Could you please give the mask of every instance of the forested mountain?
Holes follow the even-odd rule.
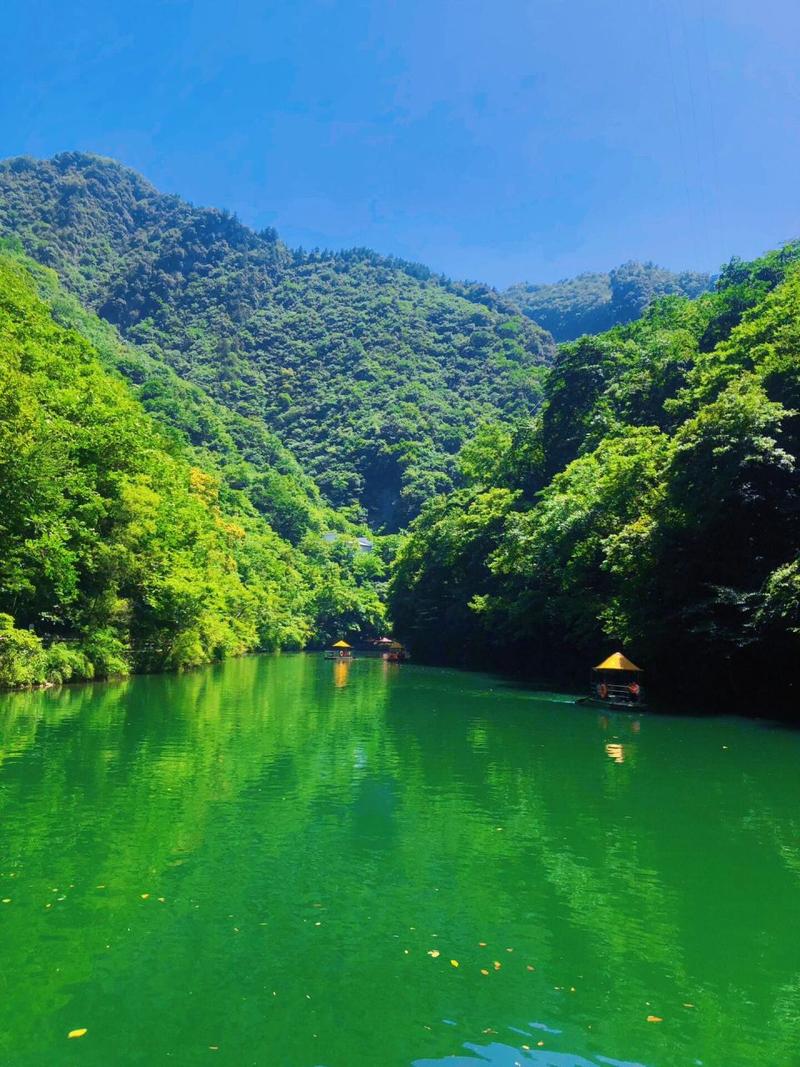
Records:
[[[60,285],[56,273],[25,256],[18,238],[0,239],[0,252],[28,272],[57,322],[78,331],[94,345],[106,368],[121,372],[144,408],[192,449],[197,462],[216,471],[224,490],[239,490],[246,494],[256,509],[280,535],[296,545],[308,531],[318,533],[350,523],[324,504],[314,480],[303,471],[295,457],[260,424],[228,410],[200,387],[187,382],[161,361],[148,354],[147,349],[122,342],[117,329],[87,310]]]
[[[109,160],[69,153],[43,163],[20,158],[0,165],[0,483],[0,684],[100,675],[133,668],[192,665],[256,647],[296,647],[343,633],[373,633],[382,623],[387,562],[398,538],[379,539],[374,554],[355,551],[365,518],[394,531],[413,519],[390,582],[390,609],[398,632],[423,656],[520,663],[542,674],[598,659],[601,646],[623,643],[660,678],[698,694],[772,684],[785,698],[800,640],[800,243],[749,263],[732,260],[710,292],[708,279],[635,263],[550,287],[516,287],[504,296],[485,286],[453,283],[420,267],[361,251],[293,253],[270,231],[255,234],[229,215],[160,194],[139,176]],[[634,320],[556,347],[531,314],[563,336]]]
[[[400,635],[423,653],[522,664],[547,675],[581,663],[587,668],[620,643],[666,686],[699,695],[731,698],[737,691],[762,696],[766,713],[777,699],[797,702],[795,671],[800,645],[800,242],[747,264],[734,260],[723,270],[715,291],[696,298],[662,297],[638,322],[562,346],[548,380],[542,412],[510,433],[504,426],[485,431],[464,449],[459,462],[471,486],[430,502],[412,526],[391,584],[390,607]]]
[[[383,614],[379,588],[385,567],[379,553],[359,554],[354,538],[359,529],[323,505],[315,488],[280,447],[244,420],[226,414],[197,387],[188,386],[121,342],[111,327],[94,318],[59,288],[54,275],[7,250],[0,254],[0,684],[7,685],[124,673],[132,669],[191,666],[255,648],[297,647],[344,632],[359,633],[380,626]],[[321,532],[336,527],[344,534],[334,545],[325,544]],[[139,382],[138,399],[117,368]]]
[[[535,410],[540,400],[542,371],[554,351],[551,337],[488,287],[452,284],[421,267],[358,250],[338,254],[291,252],[272,231],[253,232],[225,212],[196,208],[177,197],[162,195],[135,173],[111,161],[69,152],[46,162],[22,158],[0,164],[0,234],[17,236],[30,256],[53,269],[82,304],[112,324],[156,366],[172,369],[182,382],[198,385],[217,402],[217,415],[235,437],[231,412],[288,448],[334,506],[360,505],[373,523],[399,529],[431,494],[452,488],[456,453],[482,420],[521,417]]]
[[[674,273],[651,262],[628,261],[609,273],[587,273],[549,285],[521,283],[511,287],[503,294],[530,318],[551,332],[557,342],[571,341],[582,335],[600,333],[637,319],[656,298],[667,295],[697,296],[711,288],[712,280],[708,274],[690,272]]]

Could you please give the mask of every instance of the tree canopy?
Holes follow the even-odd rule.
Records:
[[[518,283],[506,290],[505,295],[529,317],[551,332],[557,342],[571,341],[582,335],[600,333],[638,318],[655,299],[665,295],[679,295],[694,297],[711,288],[712,280],[708,274],[687,271],[676,273],[649,262],[628,261],[608,273],[587,273],[551,284]]]
[[[695,690],[774,684],[786,694],[800,645],[800,307],[800,243],[746,264],[735,260],[723,271],[715,291],[691,300],[673,296],[656,301],[638,322],[562,346],[548,378],[541,413],[515,430],[485,431],[464,452],[469,487],[431,501],[413,525],[391,582],[390,608],[401,634],[429,654],[437,654],[445,630],[448,650],[501,662],[524,660],[529,667],[593,663],[601,650],[623,643],[661,678]]]
[[[0,684],[13,685],[124,673],[135,668],[192,666],[255,648],[299,647],[339,632],[361,633],[380,626],[383,614],[380,591],[386,565],[379,552],[364,559],[354,540],[359,528],[324,508],[303,479],[276,454],[276,467],[247,465],[199,390],[183,394],[177,380],[167,377],[152,416],[78,326],[101,340],[107,358],[125,360],[125,345],[60,293],[53,277],[35,279],[17,254],[0,254]],[[186,421],[210,419],[198,445],[191,444]],[[320,535],[329,520],[343,534],[332,547]],[[46,280],[58,307],[56,318],[38,293]],[[187,395],[192,399],[171,422],[169,401],[181,402]],[[280,534],[267,520],[268,515],[287,528]],[[69,328],[55,319],[73,318]]]

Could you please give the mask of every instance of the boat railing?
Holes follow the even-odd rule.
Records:
[[[605,683],[605,688],[607,692],[606,696],[600,698],[612,701],[622,701],[632,703],[641,703],[644,698],[644,692],[641,686],[635,698],[630,690],[628,684]],[[600,683],[595,688],[595,694],[600,697]]]

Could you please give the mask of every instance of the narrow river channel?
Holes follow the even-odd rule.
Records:
[[[0,1061],[10,1067],[194,1064],[270,1067],[408,1067],[535,1064],[539,1067],[791,1067],[800,1063],[800,733],[738,719],[611,715],[576,707],[563,695],[532,692],[498,677],[366,660],[340,665],[309,654],[246,658],[199,672],[4,696],[0,702]]]

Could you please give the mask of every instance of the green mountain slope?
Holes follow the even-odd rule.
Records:
[[[30,274],[57,323],[76,330],[91,341],[105,367],[123,374],[140,403],[162,425],[191,449],[196,461],[219,476],[224,491],[236,490],[244,492],[256,509],[280,535],[297,544],[306,533],[348,528],[352,525],[323,502],[315,481],[303,472],[296,458],[262,425],[228,410],[200,387],[184,381],[172,369],[140,347],[123,342],[116,328],[82,307],[76,298],[63,289],[55,272],[26,257],[18,238],[0,239],[0,251]],[[366,532],[366,528],[352,529],[353,534]]]
[[[81,310],[40,267],[31,274],[17,253],[0,254],[0,684],[11,685],[127,672],[131,669],[190,666],[255,648],[296,647],[329,637],[334,627],[353,632],[379,625],[383,614],[377,590],[383,564],[376,554],[364,559],[352,544],[353,527],[324,509],[302,478],[292,487],[293,469],[247,468],[223,422],[201,434],[202,443],[195,447],[163,413],[164,397],[182,407],[181,418],[214,420],[214,409],[198,391],[185,393],[171,379],[157,397],[155,416],[147,413],[126,382],[108,365],[125,361],[127,351],[109,327]],[[296,546],[280,536],[263,517],[272,508],[285,519],[298,501],[305,506],[306,526],[294,530]],[[319,532],[331,519],[347,535],[330,547]],[[289,501],[269,502],[272,485],[257,479],[274,474]],[[52,308],[39,295],[47,288]]]
[[[746,264],[734,260],[722,273],[716,290],[693,301],[671,296],[656,302],[639,322],[562,346],[549,377],[542,413],[512,434],[502,428],[482,433],[463,453],[460,461],[471,486],[431,502],[413,525],[392,581],[390,605],[399,633],[427,655],[481,657],[549,672],[585,668],[622,643],[662,686],[729,699],[740,693],[759,696],[767,714],[774,700],[797,705],[795,667],[800,647],[800,243]]]
[[[654,300],[664,295],[680,295],[693,298],[710,289],[713,282],[708,274],[690,272],[675,273],[651,263],[630,261],[607,273],[587,273],[549,285],[521,283],[511,287],[503,294],[530,318],[550,331],[557,342],[573,340],[584,334],[596,334],[637,319]]]
[[[539,405],[542,368],[554,351],[550,337],[490,289],[449,283],[423,268],[359,250],[339,254],[290,252],[271,231],[255,233],[224,212],[196,208],[177,197],[161,195],[141,177],[111,161],[69,152],[46,162],[15,158],[0,165],[0,234],[17,235],[30,255],[54,269],[80,302],[120,329],[121,335],[187,381],[199,385],[226,409],[278,435],[334,505],[360,504],[374,522],[395,530],[414,514],[431,493],[453,487],[454,455],[483,419],[527,415]]]

